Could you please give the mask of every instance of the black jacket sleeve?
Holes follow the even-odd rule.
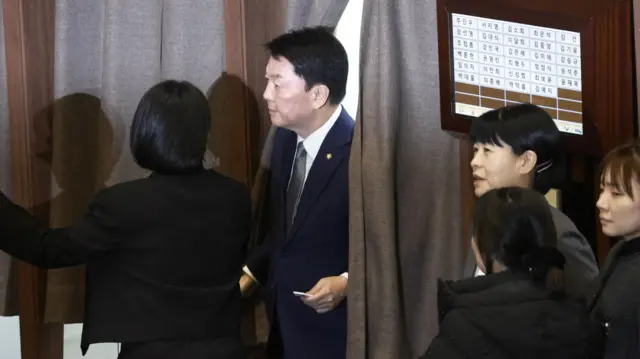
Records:
[[[254,233],[257,239],[264,238],[256,247],[251,249],[246,265],[256,280],[262,285],[266,285],[270,269],[271,260],[275,246],[276,236],[274,233],[273,223],[276,216],[274,205],[274,200],[272,197],[272,191],[273,179],[271,170],[263,169],[261,174],[262,196],[259,206],[254,227]],[[274,167],[272,162],[271,167]]]
[[[246,265],[250,272],[261,285],[265,285],[268,280],[268,276],[270,268],[270,263],[274,246],[274,239],[272,235],[268,234],[265,239],[265,241],[252,251],[248,259]]]
[[[0,192],[0,249],[12,256],[33,265],[45,268],[59,268],[73,266],[85,263],[90,259],[115,249],[120,239],[119,232],[121,225],[111,205],[109,196],[105,194],[98,194],[90,205],[86,214],[71,228],[52,229],[44,225],[36,218],[23,208],[15,204]]]

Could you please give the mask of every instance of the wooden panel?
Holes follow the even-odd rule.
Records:
[[[265,69],[269,56],[264,44],[273,38],[280,35],[285,31],[288,0],[257,1],[249,0],[244,0],[247,5],[246,20],[249,25],[246,38],[247,52],[247,74],[246,81],[253,94],[258,100],[258,116],[252,118],[253,123],[251,131],[255,151],[252,152],[257,155],[252,167],[254,175],[258,167],[258,161],[271,125],[266,104],[262,96],[267,83],[265,77]]]
[[[24,206],[47,222],[51,177],[49,166],[38,158],[38,154],[50,149],[50,136],[52,113],[49,106],[53,103],[53,81],[55,1],[11,0],[3,0],[8,92],[8,105],[11,129],[12,177],[13,199],[19,204]],[[19,284],[20,330],[22,359],[61,359],[63,355],[63,324],[44,324],[43,319],[46,288],[46,271],[20,262],[18,269]]]
[[[223,166],[222,170],[252,186],[258,168],[261,152],[271,124],[266,106],[262,98],[262,94],[266,85],[264,70],[268,60],[268,54],[264,46],[266,42],[284,31],[287,1],[277,0],[267,2],[243,0],[225,0],[226,52],[226,70],[225,101],[219,104],[226,108],[227,122],[236,124],[231,134],[225,131],[223,141],[235,144],[228,154],[229,158],[233,157],[232,169]]]
[[[268,57],[264,44],[284,31],[287,1],[283,0],[257,1],[243,0],[225,0],[226,56],[226,80],[220,105],[225,107],[225,123],[234,123],[233,129],[220,134],[217,141],[224,141],[226,150],[217,155],[221,157],[221,170],[253,187],[252,193],[255,228],[252,238],[252,246],[261,241],[264,224],[269,218],[266,214],[268,183],[268,172],[259,169],[261,153],[269,130],[271,126],[266,105],[262,98],[266,82],[264,75]],[[259,344],[265,341],[268,334],[268,325],[264,306],[256,295],[246,300],[243,321],[243,340],[250,345],[257,345],[257,352],[261,352]]]
[[[597,191],[594,182],[594,172],[599,160],[598,158],[584,155],[573,155],[568,159],[567,170],[568,172],[567,181],[561,189],[561,209],[574,223],[579,230],[586,238],[594,251],[598,260],[605,259],[599,254],[600,248],[599,242],[602,235],[597,226],[598,223],[595,205],[597,196]]]

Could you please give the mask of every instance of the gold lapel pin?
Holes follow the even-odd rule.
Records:
[[[332,157],[332,154],[330,153],[329,152],[326,156],[326,157],[329,161]]]

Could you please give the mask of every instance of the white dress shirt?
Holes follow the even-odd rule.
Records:
[[[337,120],[343,107],[338,106],[336,110],[325,124],[309,135],[308,137],[304,138],[298,135],[297,140],[297,144],[302,142],[307,154],[305,174],[303,182],[303,188],[313,163],[318,154],[321,146],[327,135]],[[293,164],[291,170],[293,172]]]
[[[304,190],[304,185],[308,176],[313,163],[327,135],[336,122],[342,111],[342,106],[339,105],[327,122],[307,137],[303,138],[298,135],[297,139],[297,143],[302,142],[307,154],[305,173],[302,191]],[[254,276],[253,276],[248,267],[244,266],[243,271],[257,283],[259,283]],[[340,275],[348,279],[348,271]],[[293,163],[292,165],[291,171],[293,171]]]

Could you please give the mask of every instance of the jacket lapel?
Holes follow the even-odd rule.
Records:
[[[350,145],[353,133],[353,121],[343,109],[341,114],[323,142],[310,170],[305,183],[298,206],[296,216],[291,229],[287,235],[287,240],[290,240],[296,233],[314,205],[332,178],[336,170],[343,161],[347,160],[350,153]]]

